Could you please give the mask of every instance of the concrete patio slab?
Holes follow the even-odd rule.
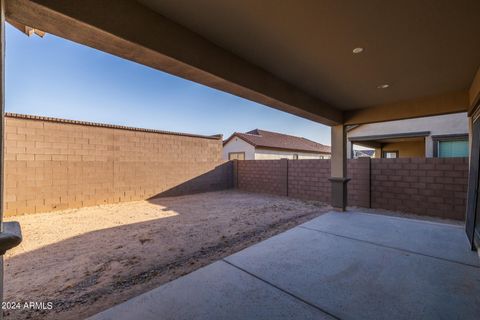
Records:
[[[347,238],[320,231],[297,227],[244,250],[227,258],[226,261],[295,295],[342,319],[477,319],[480,312],[480,268],[446,260]],[[316,224],[321,225],[323,220],[331,222],[337,218],[345,225],[351,223],[340,212],[314,219]],[[370,223],[374,229],[376,222],[383,223],[384,216],[372,216]],[[405,235],[414,236],[407,231],[409,224],[403,224]],[[418,234],[417,241],[428,241],[429,237],[423,238]],[[349,214],[353,224],[356,219],[353,214]],[[426,227],[433,227],[431,223],[426,223]]]
[[[480,261],[477,254],[471,250],[463,226],[396,217],[348,211],[342,214],[331,212],[324,215],[318,219],[314,219],[300,226],[308,228],[333,234],[395,248],[397,248],[416,253],[480,267]]]
[[[170,320],[191,319],[207,320],[214,319],[280,319],[333,319],[321,311],[262,281],[222,261],[219,261],[137,297],[106,311],[96,315],[89,319],[104,320],[137,319],[148,320]]]
[[[266,319],[326,319],[330,317],[344,319],[476,319],[480,313],[480,268],[462,238],[463,229],[414,220],[410,221],[377,215],[366,215],[358,213],[330,213],[246,249],[224,259],[97,315],[91,319]],[[435,249],[436,245],[444,248],[448,253]],[[413,240],[426,243],[416,245]],[[442,231],[449,235],[439,235]],[[449,240],[458,244],[448,244]]]

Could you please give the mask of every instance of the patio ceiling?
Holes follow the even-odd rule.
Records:
[[[475,78],[480,62],[480,30],[478,26],[479,1],[472,0],[446,1],[318,1],[233,1],[211,0],[198,1],[180,0],[87,0],[83,1],[27,0],[8,0],[6,10],[7,19],[21,23],[242,97],[328,125],[365,123],[467,111],[478,97],[480,90],[480,75]],[[365,49],[360,54],[353,54],[352,50],[357,47]],[[376,88],[383,84],[389,84],[387,89]]]
[[[431,133],[428,131],[424,131],[422,132],[413,132],[398,134],[393,134],[375,135],[367,136],[349,137],[348,140],[357,145],[366,147],[375,148],[380,148],[384,144],[388,143],[409,142],[424,142],[426,137]]]

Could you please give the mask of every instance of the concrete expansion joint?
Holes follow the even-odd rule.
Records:
[[[342,319],[329,312],[310,302],[274,284],[260,277],[255,274],[248,271],[232,263],[225,259],[222,259],[222,261],[235,268],[249,275],[282,292],[303,303],[318,310],[319,311],[328,315],[335,319],[341,320]]]
[[[414,251],[396,247],[392,246],[385,245],[366,240],[350,237],[334,233],[316,229],[303,226],[299,226],[299,228],[316,232],[318,232],[342,238],[365,243],[375,246],[404,252],[405,253],[418,255],[431,258],[458,264],[479,269],[480,269],[480,266],[461,262],[449,259],[438,257]]]

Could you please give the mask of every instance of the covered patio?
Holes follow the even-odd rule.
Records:
[[[257,319],[477,319],[480,312],[480,264],[477,254],[470,249],[462,227],[454,225],[351,211],[347,213],[330,212],[221,260],[103,312],[90,318],[97,320],[130,319]]]
[[[394,2],[388,1],[286,1],[208,1],[102,0],[66,1],[44,0],[0,0],[1,52],[1,75],[4,79],[5,20],[28,34],[47,32],[180,77],[330,126],[332,151],[330,178],[332,207],[340,211],[346,211],[349,176],[347,170],[347,127],[353,125],[464,112],[469,115],[470,166],[467,209],[465,227],[352,212],[332,212],[237,253],[97,315],[92,319],[187,319],[258,318],[289,319],[304,318],[381,319],[442,318],[476,319],[480,313],[480,293],[479,260],[475,250],[480,242],[479,166],[480,162],[480,47],[478,21],[480,2],[467,0]],[[3,228],[0,247],[3,252],[18,244],[20,237],[18,230]],[[5,91],[2,79],[2,123]]]

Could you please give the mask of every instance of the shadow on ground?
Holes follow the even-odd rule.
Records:
[[[6,312],[6,319],[76,319],[86,317],[148,290],[252,244],[317,216],[329,208],[319,202],[309,202],[281,197],[248,193],[231,190],[167,198],[156,198],[145,201],[95,207],[96,211],[90,208],[87,214],[82,214],[82,209],[56,215],[58,219],[53,223],[43,221],[47,226],[41,230],[32,227],[31,231],[24,230],[25,246],[31,241],[38,241],[49,232],[66,233],[76,222],[91,225],[91,229],[75,236],[28,251],[11,256],[5,260],[5,301],[19,301],[53,302],[53,310],[11,310]],[[147,221],[128,223],[128,217],[134,217],[148,210]],[[99,225],[122,219],[128,224],[105,228]],[[24,218],[35,219],[32,225],[42,223],[42,214]],[[81,221],[71,219],[74,215],[83,217]]]

